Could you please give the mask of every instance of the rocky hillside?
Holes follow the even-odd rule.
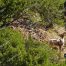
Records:
[[[52,38],[56,38],[56,39],[60,38],[59,34],[63,34],[61,33],[65,32],[65,28],[57,25],[54,25],[53,28],[51,28],[47,30],[42,26],[40,24],[36,23],[31,23],[28,19],[27,21],[21,18],[21,19],[16,20],[9,26],[13,28],[13,29],[17,29],[24,35],[25,39],[29,39],[28,38],[30,34],[32,38],[36,40],[44,42],[45,41],[47,41]]]

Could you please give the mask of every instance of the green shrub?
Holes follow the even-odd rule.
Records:
[[[30,1],[26,0],[0,0],[0,22],[4,22],[2,23],[4,24],[8,22],[11,22],[15,17],[16,19],[22,16],[26,10],[32,10],[34,14],[34,12],[35,12],[41,15],[40,16],[42,22],[53,23],[57,23],[57,21],[62,20],[63,20],[63,12],[62,14],[63,8],[64,0],[56,0],[58,1],[52,0],[28,0]],[[32,15],[30,16],[33,21],[38,21],[39,17],[37,18],[35,14],[36,19],[35,17],[34,19],[34,16],[32,16],[33,15],[29,13],[28,16],[29,14]]]
[[[59,64],[59,59],[57,58],[59,58],[56,50],[53,50],[49,47],[47,42],[43,43],[36,41],[32,40],[34,39],[29,38],[26,42],[25,44],[27,55],[24,62],[25,62],[26,65],[22,65],[25,66],[53,66],[55,63],[55,66],[57,66],[58,62]]]
[[[15,31],[10,28],[7,28],[0,30],[0,66],[21,66],[23,59],[26,53],[25,50],[24,43],[24,39],[23,39],[21,34],[17,31]]]

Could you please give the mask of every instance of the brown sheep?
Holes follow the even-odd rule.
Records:
[[[50,39],[49,42],[51,47],[59,50],[62,50],[63,43],[61,39]]]
[[[64,36],[66,33],[66,32],[61,33],[63,34],[59,34],[60,38],[58,39],[51,39],[49,40],[50,46],[54,47],[52,48],[57,48],[58,50],[62,50],[64,47],[64,43],[65,45],[64,40]]]

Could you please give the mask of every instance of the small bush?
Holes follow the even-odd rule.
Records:
[[[25,53],[24,43],[24,39],[23,39],[21,34],[17,31],[15,31],[10,28],[7,28],[0,30],[0,66],[20,66],[21,65],[26,52]]]

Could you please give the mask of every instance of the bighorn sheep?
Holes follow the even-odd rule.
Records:
[[[50,42],[50,46],[54,48],[59,50],[60,48],[60,51],[63,44],[62,40],[60,39],[50,39],[49,42]]]
[[[64,36],[65,32],[61,34],[59,34],[60,38],[58,39],[51,39],[49,40],[50,46],[51,46],[56,49],[61,50],[63,49],[64,45]]]

